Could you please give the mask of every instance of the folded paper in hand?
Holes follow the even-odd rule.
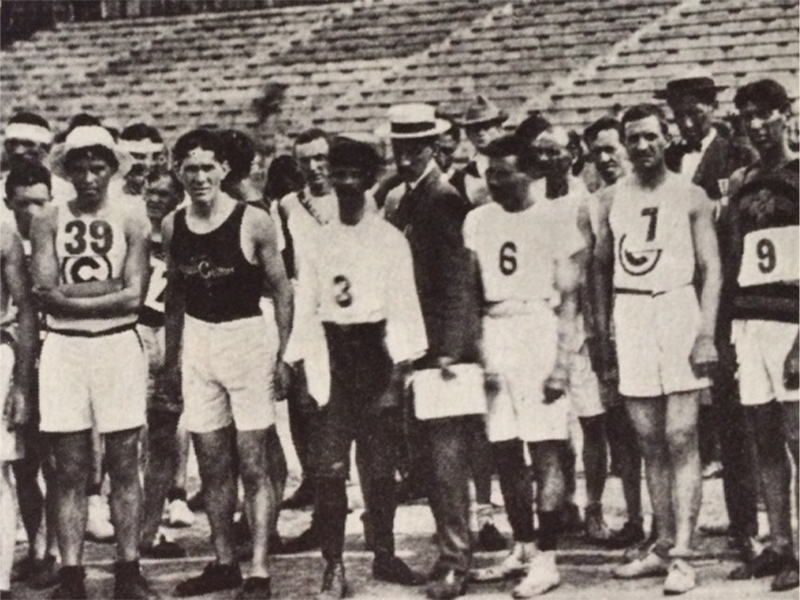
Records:
[[[481,367],[475,364],[460,364],[448,368],[456,376],[451,379],[443,379],[441,369],[424,369],[414,373],[412,384],[415,412],[417,419],[424,420],[479,414],[486,414],[487,404],[484,388],[484,376]]]

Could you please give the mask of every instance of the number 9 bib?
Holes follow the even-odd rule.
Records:
[[[743,251],[738,283],[742,287],[747,287],[782,282],[798,281],[798,254],[800,250],[799,238],[800,230],[797,226],[789,226],[764,229],[749,233],[744,237]]]

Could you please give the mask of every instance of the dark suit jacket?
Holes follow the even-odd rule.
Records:
[[[719,185],[719,179],[729,179],[732,173],[740,168],[753,162],[756,159],[740,146],[734,143],[726,129],[718,127],[716,136],[706,150],[692,179],[693,183],[703,188],[710,199],[719,200],[723,195]],[[680,143],[669,146],[665,152],[665,158],[668,169],[679,174],[684,153]]]
[[[390,221],[407,236],[413,257],[416,284],[428,339],[428,355],[420,366],[432,366],[436,357],[447,356],[459,362],[473,362],[476,357],[473,321],[478,317],[471,291],[469,255],[463,244],[462,228],[465,217],[471,206],[450,184],[444,182],[440,170],[435,167],[412,191],[403,197]]]

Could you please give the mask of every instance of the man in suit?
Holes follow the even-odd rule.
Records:
[[[657,93],[655,97],[666,100],[673,113],[682,139],[670,145],[665,152],[665,161],[669,169],[686,177],[705,190],[710,201],[714,202],[718,237],[722,245],[728,237],[724,230],[727,219],[719,218],[726,209],[729,179],[732,173],[742,166],[744,158],[732,142],[727,128],[715,126],[714,119],[717,93],[722,89],[707,72],[699,70],[668,82],[665,89]],[[730,337],[730,317],[723,301],[720,306],[717,328],[717,347],[721,349],[720,367],[711,390],[713,406],[702,406],[700,423],[701,437],[711,434],[716,427],[720,441],[725,499],[730,522],[727,533],[731,543],[747,560],[752,548],[751,539],[757,535],[756,500],[758,491],[751,451],[741,442],[745,437],[745,421],[734,377],[736,364]],[[723,261],[730,260],[732,254],[722,247],[720,253]],[[726,291],[733,282],[725,281],[721,298],[730,297]]]
[[[473,104],[469,106],[463,118],[458,124],[464,131],[474,150],[474,155],[465,167],[456,172],[450,181],[460,194],[474,206],[478,206],[491,201],[488,190],[485,173],[489,163],[489,159],[484,152],[490,142],[503,135],[502,125],[507,119],[508,115],[483,95],[479,95]]]
[[[468,333],[472,329],[464,323],[470,312],[468,289],[468,261],[461,232],[464,219],[471,206],[443,179],[435,161],[437,137],[448,128],[447,122],[436,118],[433,106],[421,104],[394,105],[390,110],[390,135],[396,167],[407,191],[389,220],[404,233],[410,244],[418,293],[429,344],[427,354],[414,365],[416,369],[440,368],[444,377],[452,377],[450,367],[457,363],[475,362],[475,354]],[[429,485],[429,499],[436,523],[439,554],[427,591],[428,598],[439,599],[454,598],[465,593],[471,555],[469,524],[470,505],[468,479],[470,471],[468,461],[472,417],[454,416],[419,423],[429,454],[432,473]]]

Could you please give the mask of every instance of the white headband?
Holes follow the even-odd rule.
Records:
[[[11,123],[6,127],[5,134],[5,139],[10,139],[27,140],[37,143],[46,144],[51,144],[53,140],[53,135],[51,131],[43,126],[27,123]]]
[[[150,139],[132,140],[120,139],[118,146],[120,149],[129,153],[138,153],[142,154],[159,152],[164,149],[164,144],[151,141]]]

